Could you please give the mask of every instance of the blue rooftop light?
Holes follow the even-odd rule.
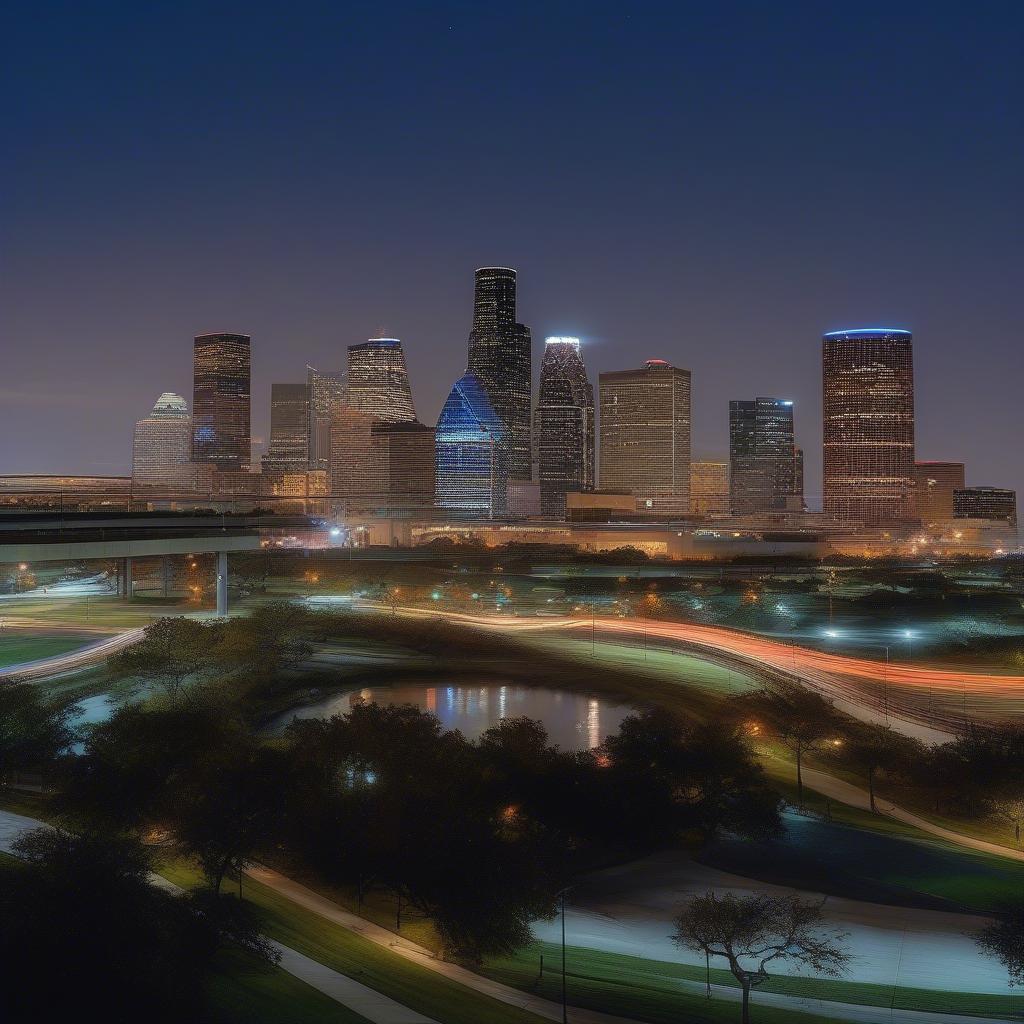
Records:
[[[850,335],[887,335],[894,334],[911,336],[912,332],[904,329],[888,328],[863,328],[861,329],[848,329],[829,332],[825,333],[823,337],[840,337]]]

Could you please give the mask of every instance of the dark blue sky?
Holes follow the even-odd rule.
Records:
[[[774,395],[796,400],[798,435],[807,452],[809,495],[820,489],[820,333],[848,326],[897,326],[915,331],[919,458],[966,460],[969,482],[1024,486],[1021,327],[1024,156],[1024,4],[549,3],[13,4],[2,22],[0,68],[4,137],[0,170],[0,338],[0,471],[128,471],[132,424],[164,389],[191,396],[191,336],[212,329],[251,333],[254,353],[254,433],[265,432],[271,380],[302,379],[305,364],[342,366],[345,346],[384,330],[405,342],[420,416],[431,423],[465,361],[473,267],[494,262],[520,269],[520,318],[532,327],[538,353],[545,334],[579,334],[592,373],[661,356],[694,371],[694,454],[725,453],[728,398]]]

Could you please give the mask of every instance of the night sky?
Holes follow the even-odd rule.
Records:
[[[798,438],[807,452],[807,495],[820,491],[820,334],[843,327],[892,326],[915,332],[918,458],[965,460],[968,482],[1024,487],[1022,382],[1024,190],[1024,4],[632,3],[298,3],[14,3],[0,25],[0,86],[4,140],[0,162],[0,472],[129,472],[132,425],[165,389],[191,397],[192,335],[221,329],[252,334],[254,435],[266,433],[271,381],[302,380],[307,361],[328,370],[343,366],[346,346],[382,332],[403,338],[420,417],[431,423],[465,364],[475,266],[500,263],[520,271],[520,319],[534,330],[536,367],[545,334],[579,334],[591,373],[661,357],[694,371],[694,457],[725,456],[728,399],[765,395],[795,399]]]

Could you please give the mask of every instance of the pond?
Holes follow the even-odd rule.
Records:
[[[430,686],[413,684],[379,686],[333,695],[322,700],[293,709],[270,724],[273,730],[281,730],[294,718],[328,717],[348,713],[357,702],[364,701],[395,705],[411,704],[436,715],[445,730],[459,729],[469,740],[475,740],[504,718],[524,716],[541,721],[547,729],[550,742],[564,749],[583,750],[595,748],[608,736],[617,732],[622,721],[632,713],[632,708],[602,699],[560,690],[500,684]]]

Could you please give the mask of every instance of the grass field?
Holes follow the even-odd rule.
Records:
[[[18,629],[5,629],[0,632],[0,668],[67,653],[100,639],[96,634],[67,632],[51,633],[41,631]]]

